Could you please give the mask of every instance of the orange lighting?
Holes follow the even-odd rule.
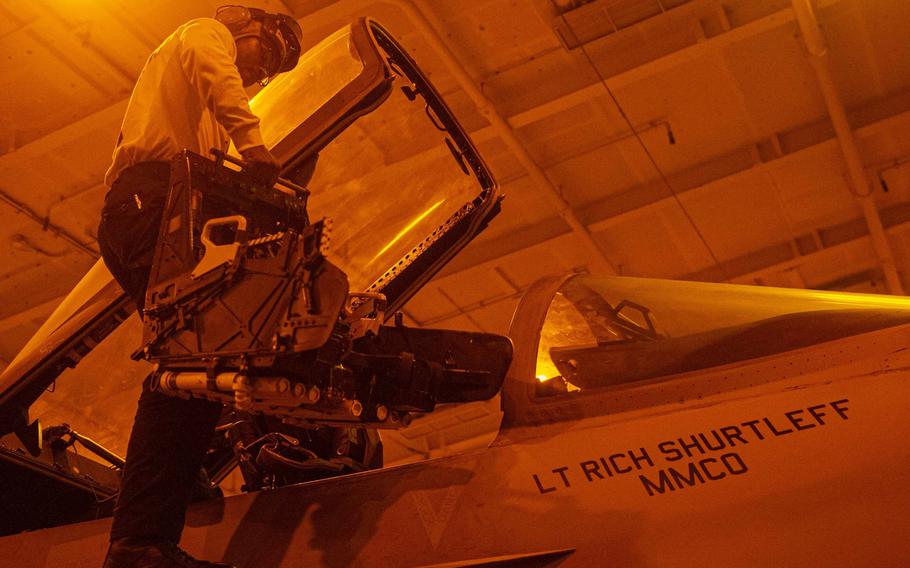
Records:
[[[393,238],[371,259],[371,262],[375,261],[380,257],[418,224],[444,203],[446,199],[442,199],[433,205],[414,219]]]

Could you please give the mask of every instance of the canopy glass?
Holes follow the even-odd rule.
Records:
[[[600,278],[581,276],[568,280],[552,300],[540,336],[536,374],[541,383],[557,378],[553,385],[541,390],[545,394],[613,386],[648,379],[653,379],[768,356],[848,336],[910,322],[910,299],[890,296],[622,277]]]

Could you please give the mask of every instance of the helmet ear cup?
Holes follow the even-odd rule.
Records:
[[[291,17],[279,14],[277,17],[278,31],[285,46],[285,54],[281,71],[284,72],[289,71],[297,65],[301,51],[302,35],[302,31],[298,23]]]

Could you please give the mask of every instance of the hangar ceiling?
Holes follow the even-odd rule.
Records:
[[[502,215],[405,308],[407,322],[416,325],[505,333],[522,290],[542,275],[571,271],[821,289],[903,293],[910,257],[910,5],[903,0],[814,0],[815,13],[825,44],[808,48],[794,8],[806,0],[644,0],[470,0],[465,2],[418,0],[267,0],[248,3],[296,16],[312,44],[359,15],[371,15],[393,32],[419,61],[470,132],[507,195]],[[0,369],[11,358],[98,257],[95,229],[105,190],[102,181],[130,91],[148,53],[182,21],[212,14],[218,2],[95,0],[91,2],[0,0],[0,246]],[[423,456],[473,442],[496,428],[495,403],[441,411],[409,429],[397,443]],[[839,137],[831,115],[842,110],[853,134]],[[851,172],[844,152],[859,159]]]

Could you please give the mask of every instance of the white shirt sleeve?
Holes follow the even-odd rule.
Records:
[[[196,90],[201,100],[205,102],[219,124],[224,127],[239,152],[263,143],[259,127],[259,119],[250,110],[248,98],[243,88],[241,77],[235,63],[236,49],[233,38],[227,28],[215,20],[199,19],[186,26],[178,38],[180,43],[180,61],[189,82]]]

